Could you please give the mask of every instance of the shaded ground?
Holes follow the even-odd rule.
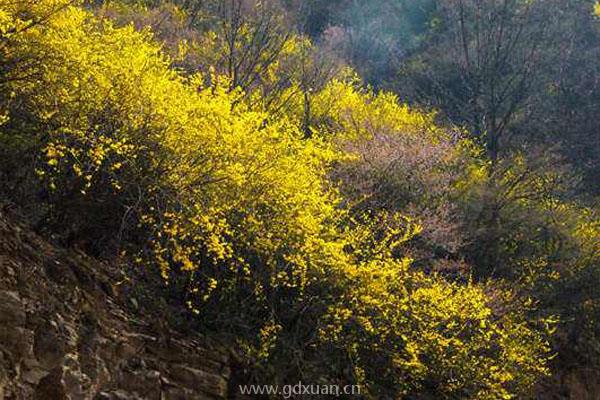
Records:
[[[116,270],[77,251],[59,249],[38,237],[23,226],[10,221],[0,210],[0,399],[106,399],[217,399],[227,397],[227,385],[230,372],[228,354],[200,337],[179,336],[165,326],[136,315],[124,306],[126,299],[113,284],[122,278]]]

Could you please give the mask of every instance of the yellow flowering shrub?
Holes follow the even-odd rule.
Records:
[[[322,133],[337,134],[346,139],[370,137],[376,134],[382,135],[389,134],[420,134],[425,133],[433,135],[443,134],[444,130],[436,126],[433,113],[427,113],[413,110],[407,105],[400,103],[397,96],[388,92],[375,93],[372,89],[363,87],[358,77],[349,72],[349,76],[345,78],[336,78],[330,81],[324,89],[315,94],[313,101],[315,128]]]
[[[524,322],[523,310],[495,313],[484,290],[474,284],[456,285],[411,269],[411,260],[397,253],[399,247],[422,229],[416,223],[394,211],[373,210],[358,217],[342,200],[337,188],[328,178],[332,164],[348,157],[325,133],[332,132],[346,138],[388,129],[397,132],[438,132],[432,116],[412,111],[388,94],[378,95],[335,80],[315,96],[317,128],[325,134],[306,139],[294,112],[276,116],[239,101],[246,94],[215,78],[207,88],[205,75],[183,76],[174,70],[149,30],[136,31],[132,25],[120,27],[75,5],[61,9],[42,23],[8,39],[2,51],[5,65],[32,59],[26,79],[17,79],[16,70],[8,71],[2,91],[12,93],[13,102],[7,105],[8,121],[0,128],[6,136],[31,138],[37,147],[37,175],[46,185],[47,218],[58,233],[67,231],[100,253],[109,245],[123,249],[149,273],[162,275],[166,287],[176,293],[177,301],[206,326],[236,335],[240,347],[259,365],[270,365],[275,380],[292,356],[300,362],[286,369],[301,377],[306,369],[325,378],[363,383],[372,398],[427,393],[447,398],[497,399],[525,394],[545,371],[547,351],[543,333]],[[18,23],[10,2],[0,0],[0,15],[5,27]],[[30,7],[54,7],[55,1],[43,0]]]
[[[554,200],[545,202],[544,209],[552,215],[556,224],[555,229],[560,232],[547,246],[549,250],[543,256],[534,259],[535,265],[531,267],[530,278],[528,282],[539,295],[545,310],[558,316],[561,322],[560,329],[554,339],[554,346],[561,357],[575,357],[586,365],[597,365],[600,361],[600,337],[598,329],[600,310],[600,292],[597,283],[600,278],[600,218],[598,211],[575,204],[566,203]]]
[[[384,398],[389,396],[412,397],[425,393],[446,398],[500,399],[513,397],[515,393],[525,394],[536,382],[536,378],[549,373],[544,363],[527,355],[544,354],[550,350],[545,336],[531,329],[531,324],[522,313],[530,308],[525,304],[516,305],[513,293],[507,290],[494,289],[495,308],[506,308],[502,311],[491,309],[487,287],[470,282],[466,284],[450,283],[435,275],[428,275],[412,269],[410,259],[393,257],[394,250],[420,232],[421,227],[408,220],[404,220],[404,229],[393,228],[386,232],[381,232],[381,220],[374,217],[374,223],[361,223],[349,232],[347,238],[353,262],[332,274],[336,287],[341,287],[339,294],[328,307],[320,329],[321,341],[344,348],[344,354],[329,358],[335,370],[344,370],[351,366],[349,373],[362,384],[372,398]],[[379,238],[376,245],[372,242],[374,237]],[[548,324],[540,319],[539,324]]]
[[[527,378],[547,374],[546,367],[528,356],[543,349],[548,350],[548,345],[541,337],[530,330],[526,320],[514,320],[512,316],[497,317],[487,305],[489,298],[477,285],[450,284],[421,274],[407,274],[407,264],[374,261],[358,268],[346,284],[353,289],[331,306],[329,325],[321,332],[325,341],[346,344],[347,356],[340,360],[354,366],[354,374],[362,379],[373,397],[380,398],[385,394],[390,395],[414,396],[420,393],[444,393],[447,398],[508,399],[514,394],[516,379],[526,379],[519,383],[526,387],[535,384],[535,379]]]

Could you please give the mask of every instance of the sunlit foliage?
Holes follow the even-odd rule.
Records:
[[[434,124],[434,115],[412,110],[398,102],[394,95],[363,89],[356,78],[335,79],[308,91],[299,77],[278,94],[299,86],[300,100],[277,112],[247,99],[261,98],[260,90],[241,90],[241,78],[211,70],[202,74],[184,74],[172,68],[173,59],[165,55],[149,29],[136,30],[133,25],[116,26],[108,19],[98,17],[83,8],[46,0],[31,2],[0,1],[0,19],[2,26],[2,105],[6,114],[2,134],[8,143],[28,142],[26,149],[12,144],[14,151],[35,151],[35,174],[44,187],[45,224],[105,256],[116,255],[162,277],[165,286],[174,290],[190,314],[210,327],[234,334],[239,348],[272,380],[308,377],[363,384],[371,398],[425,394],[446,398],[500,399],[528,395],[538,378],[547,373],[547,320],[533,316],[530,301],[509,301],[512,291],[489,288],[472,280],[451,282],[413,267],[404,245],[423,231],[420,222],[403,214],[402,207],[353,207],[332,178],[334,166],[356,161],[357,153],[347,144],[389,136],[426,137],[428,143],[440,143],[456,154],[468,154],[474,159],[466,170],[483,180],[486,175],[469,142],[454,143],[447,132]],[[309,44],[298,39],[281,51],[299,55]],[[266,75],[277,79],[277,63],[268,63]],[[289,376],[280,376],[283,364]]]

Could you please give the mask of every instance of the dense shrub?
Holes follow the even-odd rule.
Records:
[[[597,213],[575,202],[567,201],[578,181],[554,153],[533,148],[528,153],[518,152],[492,165],[483,155],[478,146],[459,133],[451,134],[445,131],[394,125],[379,116],[373,123],[365,122],[372,113],[363,111],[372,101],[372,94],[351,92],[359,106],[345,108],[335,114],[348,123],[348,130],[361,133],[343,141],[345,149],[357,156],[337,164],[332,176],[341,182],[341,193],[354,212],[369,210],[391,210],[411,216],[423,225],[419,233],[402,246],[401,254],[409,255],[416,259],[411,265],[423,271],[437,271],[448,279],[462,281],[472,279],[481,282],[493,281],[495,286],[508,283],[516,288],[517,298],[529,299],[538,305],[533,314],[545,318],[560,317],[559,328],[553,342],[553,348],[559,355],[553,366],[560,368],[577,368],[577,359],[584,359],[593,364],[598,363],[598,318],[596,313],[600,296],[593,283],[597,274],[600,243]],[[337,106],[347,101],[339,92],[331,99]],[[494,304],[502,309],[501,301]]]
[[[13,149],[36,157],[35,174],[45,186],[45,227],[105,256],[115,252],[159,275],[204,326],[233,334],[258,372],[273,381],[309,376],[321,380],[363,383],[370,397],[430,394],[442,398],[496,399],[527,395],[538,378],[546,373],[547,348],[544,322],[528,318],[528,307],[517,302],[510,307],[491,307],[511,292],[500,290],[494,297],[478,283],[449,283],[440,277],[413,270],[401,247],[422,228],[396,210],[377,207],[358,211],[346,203],[330,178],[333,165],[355,158],[338,144],[369,135],[442,135],[432,116],[407,109],[390,94],[377,95],[336,79],[314,94],[310,122],[313,135],[307,135],[305,115],[297,110],[274,115],[238,100],[247,95],[227,81],[198,75],[183,76],[174,70],[149,30],[136,31],[133,26],[115,27],[110,20],[99,18],[77,6],[64,7],[55,1],[19,2],[0,0],[2,35],[3,106],[7,113],[1,134],[14,144],[23,141],[32,145]],[[427,183],[418,179],[407,188],[410,192]]]

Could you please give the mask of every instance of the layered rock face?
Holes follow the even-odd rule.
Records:
[[[61,249],[51,245],[24,227],[10,221],[0,213],[0,399],[37,399],[41,400],[84,399],[120,400],[135,399],[219,399],[227,397],[230,370],[228,356],[224,350],[200,337],[180,336],[168,328],[157,329],[156,321],[148,321],[124,307],[126,300],[118,292],[116,283],[122,278],[116,270],[77,251]]]

